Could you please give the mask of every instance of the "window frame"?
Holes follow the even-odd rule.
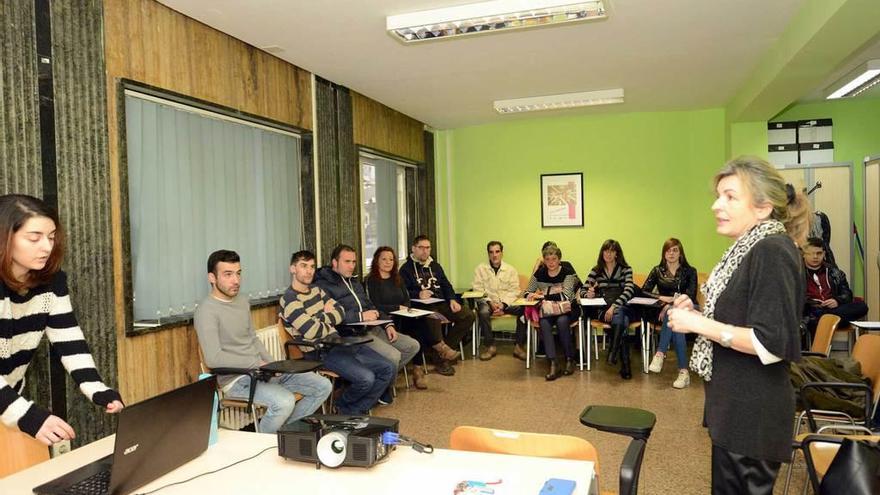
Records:
[[[116,124],[118,131],[117,149],[119,169],[120,227],[120,235],[122,246],[122,266],[123,304],[125,321],[124,328],[126,336],[135,336],[193,324],[193,314],[185,314],[172,316],[157,325],[143,326],[135,326],[133,300],[134,287],[131,248],[131,231],[129,198],[128,155],[128,144],[126,122],[126,92],[130,91],[168,102],[172,105],[180,105],[223,117],[298,136],[300,143],[301,174],[299,179],[301,204],[303,215],[302,225],[303,233],[303,242],[307,243],[308,233],[304,231],[309,223],[305,215],[308,210],[305,204],[308,195],[305,190],[313,184],[311,167],[313,148],[313,131],[253,114],[130,79],[119,79],[116,89],[117,99],[117,113]],[[270,307],[277,304],[277,297],[271,296],[266,298],[250,300],[251,309]]]
[[[359,211],[360,227],[359,235],[360,240],[358,248],[361,252],[361,258],[362,264],[360,272],[363,278],[369,273],[372,253],[367,253],[365,231],[363,201],[363,157],[392,162],[397,165],[396,178],[397,182],[398,220],[398,244],[395,248],[398,258],[405,258],[408,254],[408,224],[411,217],[415,212],[409,211],[409,205],[407,199],[408,194],[405,175],[407,169],[411,169],[417,174],[423,173],[424,165],[416,161],[364,146],[357,146],[357,162],[360,205]],[[417,194],[417,191],[412,191],[412,194]],[[402,206],[403,215],[400,214]]]

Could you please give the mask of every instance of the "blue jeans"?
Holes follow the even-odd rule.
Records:
[[[658,352],[666,353],[669,347],[670,339],[674,343],[678,367],[680,369],[688,369],[688,357],[686,353],[686,341],[684,333],[673,332],[668,325],[668,316],[664,316],[661,329],[658,347]]]
[[[570,314],[561,314],[563,315],[543,317],[539,321],[546,357],[551,360],[555,360],[557,355],[555,343],[552,331],[554,325],[557,327],[561,344],[566,358],[573,359],[576,355],[572,336]]]
[[[313,372],[294,374],[284,374],[272,377],[268,382],[258,381],[254,398],[255,403],[265,406],[267,410],[259,422],[259,432],[264,433],[274,433],[283,425],[298,420],[315,412],[331,393],[332,387],[329,380]],[[250,377],[244,376],[235,382],[226,393],[227,397],[245,400],[249,398]],[[297,402],[295,398],[293,393],[300,393],[303,397]]]
[[[631,321],[638,318],[638,314],[636,310],[626,305],[617,308],[613,314],[611,324],[614,325],[620,325],[627,328]]]
[[[356,415],[365,415],[376,403],[381,394],[388,388],[397,371],[397,364],[386,359],[365,345],[332,347],[322,358],[325,368],[335,372],[350,383],[335,403],[339,414]],[[311,352],[305,356],[310,359],[314,359]]]

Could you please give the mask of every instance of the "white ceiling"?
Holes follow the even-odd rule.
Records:
[[[385,33],[385,16],[470,2],[465,0],[159,0],[174,9],[258,47],[277,45],[284,50],[274,55],[370,97],[434,127],[442,129],[524,118],[520,115],[497,115],[492,108],[493,100],[623,87],[627,96],[624,104],[560,112],[579,113],[681,110],[724,106],[735,94],[799,8],[804,0],[607,0],[609,19],[548,28],[535,28],[504,33],[404,45]],[[527,115],[549,115],[543,111]]]

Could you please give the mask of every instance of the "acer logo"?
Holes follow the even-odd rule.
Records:
[[[135,444],[131,446],[126,448],[123,453],[123,455],[128,455],[136,451],[139,446],[139,444]]]

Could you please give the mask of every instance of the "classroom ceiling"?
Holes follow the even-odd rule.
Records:
[[[801,6],[804,0],[607,0],[608,19],[598,21],[404,45],[385,33],[385,16],[465,3],[470,0],[159,0],[168,6],[257,47],[280,47],[274,55],[381,102],[437,129],[451,128],[554,114],[685,110],[725,106],[737,92]],[[499,116],[492,108],[493,100],[606,89],[624,88],[626,103],[573,110]]]

